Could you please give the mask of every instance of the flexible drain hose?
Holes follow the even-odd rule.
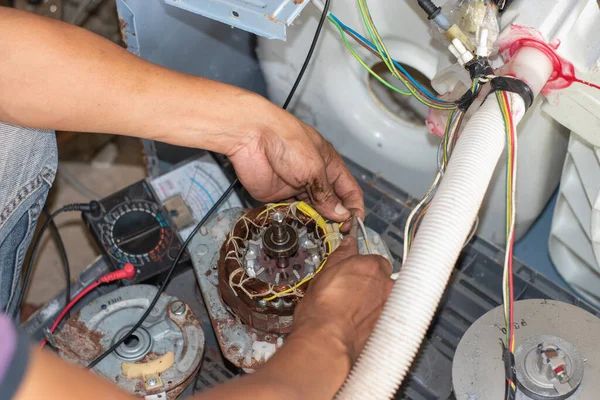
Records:
[[[344,385],[338,393],[337,399],[343,400],[352,399],[377,400],[392,399],[407,373],[426,333],[446,287],[454,266],[477,215],[488,186],[505,145],[505,127],[500,109],[494,96],[490,96],[466,125],[454,150],[444,177],[427,213],[420,226],[408,256],[376,327]],[[537,50],[525,48],[516,55],[513,65],[520,68],[514,74],[528,83],[536,95],[551,75],[552,67],[544,54]],[[518,95],[510,95],[515,125],[524,116],[524,102]]]

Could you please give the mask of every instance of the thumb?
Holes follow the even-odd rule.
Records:
[[[341,201],[336,195],[333,187],[328,180],[325,169],[323,168],[318,177],[306,185],[306,191],[314,206],[319,213],[327,219],[339,222],[344,221],[351,217],[351,214],[349,210],[343,206]]]
[[[353,256],[358,255],[358,248],[357,243],[355,238],[350,236],[345,236],[338,248],[329,256],[326,265],[332,265],[337,264]]]

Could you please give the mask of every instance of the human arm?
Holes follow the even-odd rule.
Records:
[[[80,28],[16,10],[0,7],[0,95],[0,121],[22,126],[70,131],[111,133],[146,138],[183,146],[202,148],[229,156],[241,181],[254,197],[262,201],[273,201],[296,196],[311,199],[319,212],[328,218],[339,222],[350,217],[349,208],[362,217],[364,207],[360,189],[336,151],[318,132],[260,96],[236,87],[166,69],[135,56],[115,44]]]

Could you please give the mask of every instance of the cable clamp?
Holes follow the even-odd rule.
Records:
[[[526,110],[529,109],[532,104],[534,99],[534,95],[530,87],[523,81],[519,79],[507,76],[501,76],[491,79],[491,87],[490,94],[497,91],[505,91],[518,94],[523,100],[525,104]]]
[[[479,57],[481,58],[474,59],[465,64],[465,68],[469,72],[471,79],[480,79],[484,77],[494,76],[494,70],[489,63],[488,58],[483,58]]]
[[[455,103],[458,109],[464,112],[466,112],[468,109],[476,99],[478,97],[481,88],[479,88],[474,92],[470,91],[472,90],[467,90],[460,98],[455,101]]]

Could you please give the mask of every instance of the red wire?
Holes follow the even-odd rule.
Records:
[[[126,263],[122,269],[112,272],[106,274],[96,281],[85,288],[66,305],[59,315],[50,329],[50,333],[54,333],[59,324],[73,306],[88,293],[103,283],[107,283],[122,279],[132,279],[135,275],[136,271],[134,266],[130,263]],[[40,348],[43,348],[48,341],[44,338],[41,344]]]
[[[61,312],[50,329],[50,332],[53,333],[56,329],[62,320],[73,306],[82,298],[91,291],[100,285],[103,282],[97,281],[84,288],[77,296],[75,296],[69,303]],[[40,348],[44,348],[48,340],[44,339],[41,344]]]

